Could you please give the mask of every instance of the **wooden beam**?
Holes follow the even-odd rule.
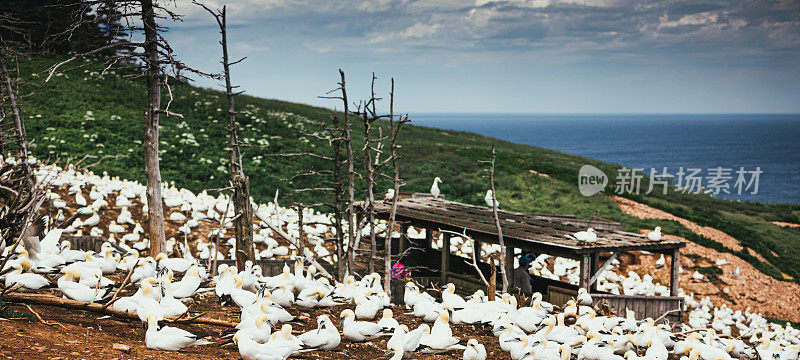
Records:
[[[581,259],[579,267],[580,273],[579,285],[580,287],[588,290],[589,284],[589,279],[590,258],[588,254],[584,254]]]
[[[588,282],[590,286],[595,283],[600,274],[605,271],[605,268],[610,265],[612,261],[616,259],[619,256],[620,252],[614,252],[600,267],[591,277]]]
[[[675,249],[672,255],[672,259],[670,279],[670,296],[677,296],[680,288],[680,279],[679,275],[680,263],[681,254],[679,249]]]
[[[442,285],[446,283],[447,275],[449,268],[450,243],[452,234],[447,233],[443,233],[442,236],[443,238],[441,252],[442,256],[441,261],[441,281]]]

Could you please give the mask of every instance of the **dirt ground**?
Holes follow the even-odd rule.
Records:
[[[800,284],[777,280],[764,274],[742,259],[732,254],[719,252],[690,242],[682,251],[681,264],[684,270],[681,276],[681,287],[686,292],[694,295],[698,301],[708,295],[716,306],[724,304],[733,309],[744,309],[749,307],[751,311],[760,312],[767,316],[794,321],[800,321]],[[612,197],[619,204],[621,209],[631,215],[643,218],[655,218],[677,220],[692,230],[729,246],[733,242],[739,244],[737,240],[715,229],[699,226],[686,220],[654,208],[624,198]],[[651,274],[655,280],[663,284],[669,284],[670,259],[666,257],[666,265],[657,269],[655,264],[660,255],[643,255],[633,262],[629,262],[621,268],[624,272],[633,271],[639,274]],[[729,264],[717,266],[724,272],[715,281],[698,281],[691,278],[696,266],[712,266],[719,259],[727,260]],[[676,236],[663,235],[668,238],[687,240]],[[732,273],[738,266],[740,270],[739,276]],[[639,229],[644,235],[652,229]]]
[[[34,310],[46,321],[56,323],[49,326],[34,320],[0,320],[0,357],[10,359],[53,360],[84,359],[239,359],[238,351],[233,344],[221,345],[219,334],[224,328],[205,325],[169,325],[183,328],[198,335],[207,335],[215,344],[188,348],[179,352],[167,352],[147,349],[144,344],[145,328],[137,321],[127,321],[83,311],[65,310],[53,307],[33,306]],[[387,336],[369,342],[351,343],[344,340],[336,352],[310,352],[294,358],[309,359],[387,359],[386,346]],[[473,337],[486,346],[489,359],[505,359],[507,355],[499,349],[497,340],[489,330],[466,325],[452,325],[454,335],[465,342]],[[301,327],[294,327],[297,332],[310,330],[316,327],[316,316],[327,313],[340,330],[339,313],[349,306],[339,306],[324,309],[302,309],[295,307],[288,310],[305,324]],[[235,321],[239,310],[235,307],[223,307],[215,303],[216,297],[211,292],[208,297],[201,299],[194,309],[202,309],[210,317]],[[402,313],[406,310],[400,306],[395,306],[393,310],[398,321],[412,328],[418,327],[422,321]],[[461,350],[437,355],[423,353],[413,358],[424,360],[461,358]],[[115,343],[129,347],[127,351],[115,349]],[[15,306],[15,310],[24,311],[23,307]]]

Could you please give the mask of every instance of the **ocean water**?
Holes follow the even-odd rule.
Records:
[[[509,141],[561,151],[635,168],[643,168],[648,175],[652,167],[660,171],[666,166],[669,174],[676,174],[680,168],[701,168],[702,185],[707,186],[707,177],[713,175],[707,169],[720,167],[732,169],[732,179],[728,181],[732,193],[719,192],[718,197],[748,201],[800,203],[800,115],[568,115],[445,114],[415,114],[413,124],[440,128],[468,131]],[[752,195],[753,187],[738,195],[735,187],[736,171],[742,167],[748,172],[760,168],[758,193]],[[607,174],[612,183],[618,174]]]

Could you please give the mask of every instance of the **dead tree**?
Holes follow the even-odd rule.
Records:
[[[364,208],[365,216],[370,227],[370,250],[368,260],[368,268],[370,273],[373,273],[375,268],[374,262],[376,247],[375,210],[374,201],[375,203],[374,187],[375,189],[376,173],[380,168],[376,168],[379,164],[379,152],[376,153],[375,161],[372,160],[372,144],[371,133],[372,123],[377,120],[376,107],[376,103],[378,100],[375,96],[374,86],[376,78],[373,72],[370,91],[372,92],[370,98],[364,105],[364,109],[362,115],[364,130],[364,154],[366,158],[365,167],[367,186],[366,202]],[[371,105],[371,116],[367,116]],[[382,141],[379,136],[378,142]]]
[[[351,124],[349,106],[347,95],[345,73],[339,68],[340,80],[338,87],[328,92],[323,98],[341,100],[343,104],[342,119],[341,124],[335,111],[332,117],[332,123],[335,132],[333,144],[335,161],[334,172],[335,191],[336,195],[334,213],[339,228],[336,230],[341,230],[341,222],[346,221],[348,226],[347,237],[347,247],[344,249],[343,238],[337,250],[338,262],[341,263],[344,255],[346,265],[343,270],[341,264],[339,266],[339,276],[344,279],[345,273],[354,274],[354,255],[357,224],[354,205],[355,201],[355,168],[351,137]],[[346,173],[342,175],[342,164],[346,164]],[[339,91],[337,96],[328,95]]]
[[[158,31],[155,19],[155,11],[152,0],[141,0],[142,20],[145,38],[144,49],[144,61],[146,69],[147,89],[147,98],[145,114],[144,154],[148,211],[148,221],[150,245],[150,253],[155,255],[166,251],[166,241],[164,227],[164,217],[162,205],[161,180],[158,147],[159,149],[159,127],[161,100],[162,73],[158,50]]]
[[[228,56],[226,25],[226,6],[220,10],[214,11],[203,5],[195,2],[211,14],[215,19],[220,29],[221,38],[223,74],[225,82],[225,86],[228,103],[230,162],[231,182],[233,190],[234,218],[234,226],[236,241],[236,264],[238,269],[243,269],[247,260],[255,261],[255,257],[253,245],[253,209],[250,201],[249,186],[249,178],[243,172],[242,158],[237,133],[236,111],[234,105],[234,97],[242,92],[234,93],[233,89],[238,86],[233,86],[231,82],[230,67],[244,60],[244,57],[231,63]]]
[[[345,149],[347,165],[347,207],[346,212],[348,228],[347,259],[347,267],[350,274],[355,273],[354,260],[356,237],[358,226],[354,208],[355,202],[355,161],[352,147],[351,134],[351,121],[349,116],[348,103],[346,88],[345,75],[343,71],[339,69],[341,80],[340,86],[341,94],[341,98],[344,106],[343,113],[343,137],[342,141]]]
[[[394,81],[393,77],[391,81],[389,118],[390,126],[390,157],[385,161],[391,161],[393,172],[392,178],[394,195],[391,200],[392,202],[386,234],[385,243],[386,254],[384,260],[384,269],[385,273],[384,282],[384,289],[387,293],[391,292],[390,284],[392,265],[392,258],[391,243],[396,222],[397,204],[400,192],[401,182],[399,170],[399,156],[398,151],[399,145],[397,141],[398,134],[400,129],[403,124],[410,121],[408,116],[400,116],[395,121],[394,108]]]
[[[112,52],[112,54],[77,65],[71,69],[76,69],[99,63],[103,65],[103,72],[112,69],[124,70],[129,78],[145,77],[147,88],[145,103],[145,131],[143,144],[148,212],[148,225],[151,255],[164,252],[166,246],[159,158],[159,124],[161,115],[183,117],[168,110],[172,99],[170,90],[170,100],[163,109],[161,105],[162,88],[169,89],[168,79],[181,79],[181,72],[185,71],[202,76],[219,78],[215,75],[201,72],[186,65],[177,59],[163,35],[167,28],[157,23],[156,18],[178,20],[180,16],[153,0],[85,0],[83,6],[106,8],[106,13],[119,18],[120,22],[127,24],[115,30],[122,34],[127,34],[127,38],[112,37],[109,43],[89,51],[77,54],[50,67],[45,82],[49,81],[60,68],[79,59],[86,59],[92,56]],[[143,38],[142,42],[134,42],[134,38]],[[79,23],[80,17],[73,20]]]
[[[498,203],[496,198],[495,183],[494,178],[495,174],[496,156],[495,147],[493,143],[491,150],[492,155],[490,161],[480,161],[483,163],[489,163],[489,178],[491,193],[491,207],[494,220],[498,235],[498,239],[500,247],[500,263],[502,282],[503,286],[502,291],[507,293],[509,281],[506,264],[507,258],[507,249],[505,245],[502,229],[500,222],[498,208]]]
[[[10,52],[7,46],[0,53],[0,69],[2,73],[3,90],[2,105],[7,105],[14,122],[13,129],[14,134],[13,139],[15,143],[17,151],[16,156],[21,163],[20,165],[22,169],[26,185],[31,191],[34,184],[33,174],[28,161],[27,140],[24,123],[17,97],[18,89],[18,85],[12,77],[6,63],[5,52]],[[6,112],[3,108],[3,117],[6,117]]]

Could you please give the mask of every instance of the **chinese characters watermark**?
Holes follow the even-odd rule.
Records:
[[[722,194],[758,194],[760,176],[763,172],[759,166],[749,170],[742,166],[738,169],[721,167],[704,168],[679,167],[675,173],[670,173],[667,167],[658,170],[654,168],[649,168],[649,177],[645,172],[645,168],[631,168],[623,167],[618,169],[614,183],[616,194],[649,194],[655,191],[659,191],[665,195],[670,188],[683,193],[704,193],[716,196]],[[590,165],[585,165],[580,169],[578,183],[580,192],[585,196],[590,196],[604,190],[609,178],[599,169]],[[643,179],[647,179],[646,184]]]

